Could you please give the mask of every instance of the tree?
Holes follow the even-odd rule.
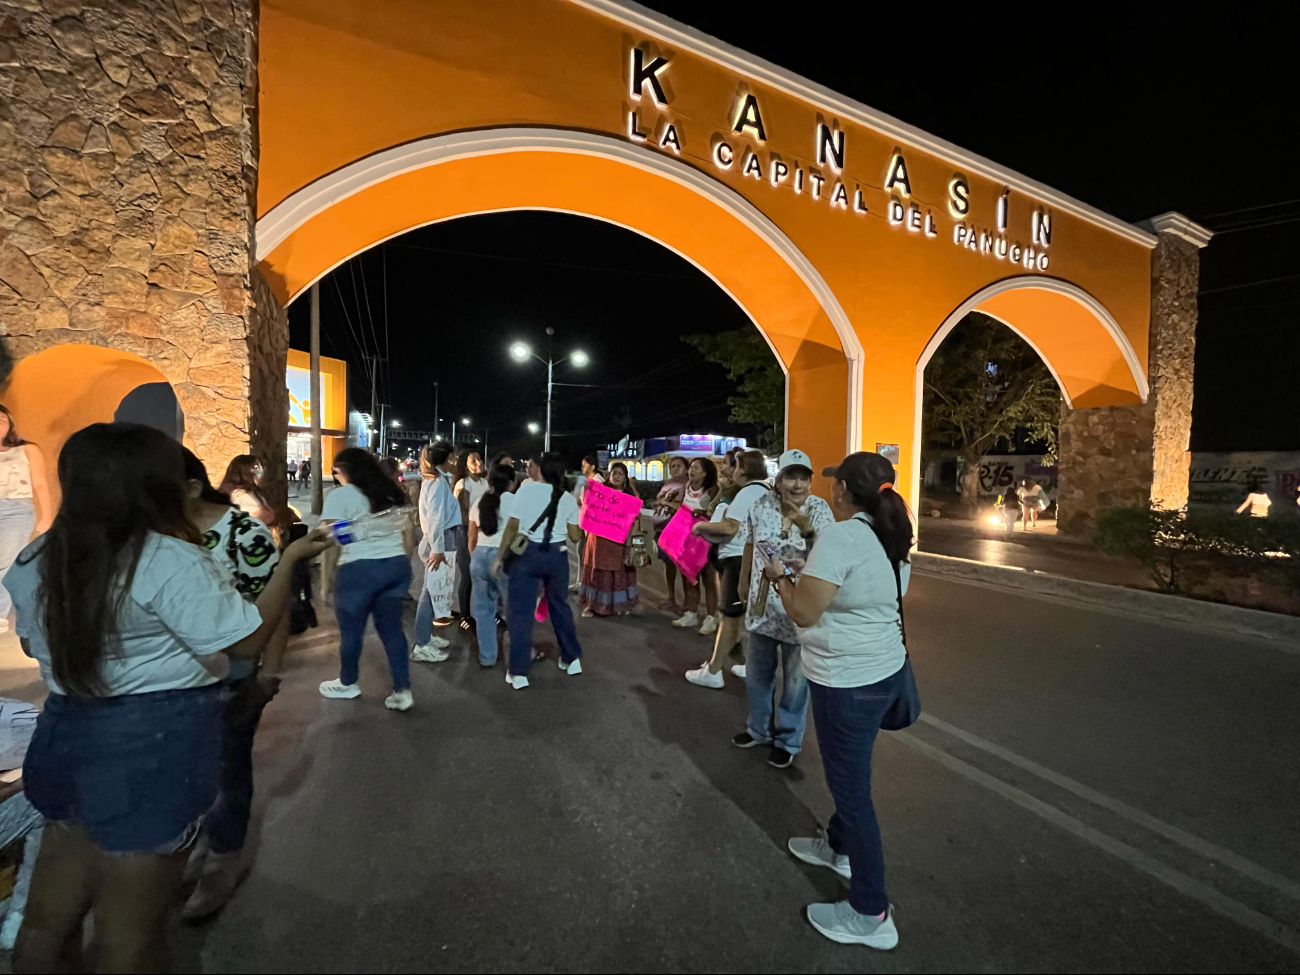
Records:
[[[925,369],[923,400],[923,428],[926,441],[947,444],[956,448],[965,465],[961,478],[962,505],[973,509],[977,504],[980,460],[986,450],[1023,427],[1033,439],[1047,443],[1048,455],[1055,454],[1061,401],[1059,388],[1047,367],[1032,348],[1012,330],[985,315],[973,312],[961,321],[940,346]]]
[[[731,421],[758,426],[761,430],[759,440],[762,445],[779,449],[784,442],[785,377],[783,370],[765,341],[754,327],[745,328],[714,334],[682,335],[683,341],[699,350],[707,360],[725,367],[729,379],[737,383],[737,393],[728,398]]]

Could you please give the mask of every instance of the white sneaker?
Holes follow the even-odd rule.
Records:
[[[735,664],[730,668],[733,675],[741,679],[745,679],[747,673],[745,664]]]
[[[718,622],[716,616],[712,615],[705,617],[697,632],[702,635],[711,635],[715,634],[718,628]]]
[[[432,642],[416,646],[411,650],[410,659],[414,661],[435,663],[446,661],[449,657],[449,653]],[[445,646],[448,641],[442,641]]]
[[[408,689],[398,691],[394,690],[385,700],[385,706],[389,709],[397,711],[405,711],[410,709],[413,705],[413,697],[412,692]]]
[[[450,640],[436,635],[431,636],[426,646],[429,646],[440,649],[444,649],[450,646],[451,642]]]
[[[888,908],[884,918],[880,919],[859,913],[845,900],[833,904],[825,903],[807,905],[806,914],[813,927],[829,939],[842,944],[860,944],[880,950],[890,950],[897,946],[899,940],[892,907]]]
[[[343,684],[339,679],[322,682],[319,686],[319,690],[322,696],[329,698],[344,699],[351,699],[360,696],[360,691],[356,684]]]
[[[577,658],[566,665],[562,660],[558,661],[558,665],[560,670],[565,672],[571,676],[582,674],[581,658]]]
[[[721,672],[710,673],[707,662],[699,668],[687,672],[685,676],[688,681],[696,685],[717,689],[724,688],[724,679]]]
[[[686,612],[680,617],[672,622],[673,627],[688,628],[695,628],[699,626],[701,621],[695,612]]]
[[[507,684],[516,690],[521,690],[529,687],[529,681],[526,676],[518,675],[514,675],[507,673],[505,679]]]
[[[851,879],[851,870],[848,856],[834,852],[826,838],[820,836],[815,838],[794,837],[788,840],[788,849],[795,857],[808,864],[825,867],[833,870],[840,876],[846,879]]]

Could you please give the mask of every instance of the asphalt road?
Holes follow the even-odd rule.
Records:
[[[1294,971],[1300,961],[1300,834],[1296,814],[1300,656],[1269,645],[1219,638],[946,580],[917,578],[909,607],[909,629],[927,717],[910,732],[881,736],[875,789],[902,944],[889,955],[828,943],[802,919],[805,903],[844,895],[838,877],[796,863],[783,849],[787,836],[811,833],[830,811],[813,734],[794,771],[782,773],[727,743],[744,722],[743,686],[734,680],[721,692],[690,686],[680,676],[705,656],[706,638],[672,629],[658,611],[616,621],[579,621],[587,671],[572,679],[543,661],[529,690],[516,693],[459,648],[444,665],[414,665],[415,710],[403,715],[385,711],[386,673],[373,636],[363,663],[361,700],[325,701],[315,684],[336,673],[333,634],[317,630],[298,645],[281,695],[268,711],[257,746],[259,856],[249,880],[218,920],[177,934],[181,970],[257,972],[343,971]]]

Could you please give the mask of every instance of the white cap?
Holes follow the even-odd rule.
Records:
[[[780,457],[778,463],[778,475],[790,466],[800,466],[806,468],[811,472],[813,469],[811,460],[805,452],[797,449],[791,449],[784,452]]]

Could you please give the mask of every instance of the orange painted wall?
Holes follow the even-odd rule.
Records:
[[[4,401],[14,415],[15,425],[22,436],[40,447],[47,462],[53,504],[57,506],[61,496],[56,471],[57,459],[64,443],[75,432],[92,423],[113,421],[115,412],[124,397],[137,386],[167,380],[157,368],[142,358],[127,352],[94,346],[67,344],[53,347],[18,361],[4,396]]]
[[[653,38],[566,0],[495,0],[490,4],[392,0],[262,0],[259,44],[261,160],[258,207],[262,215],[302,187],[364,156],[409,141],[455,131],[526,125],[579,129],[626,139],[628,51]],[[933,239],[888,223],[883,182],[896,143],[873,129],[847,122],[845,179],[851,190],[861,186],[870,213],[858,215],[742,175],[739,162],[724,173],[710,160],[711,136],[730,131],[729,116],[742,90],[758,95],[768,142],[731,137],[732,144],[756,147],[765,168],[773,151],[789,164],[813,165],[815,126],[822,110],[809,102],[750,80],[702,56],[657,45],[669,57],[670,105],[661,110],[642,99],[643,129],[672,119],[684,140],[680,160],[742,194],[778,225],[820,272],[847,313],[864,351],[862,444],[900,443],[903,478],[912,468],[916,364],[929,339],[958,304],[993,282],[1026,271],[953,245],[945,195],[955,167],[943,159],[903,145],[915,202],[933,213],[940,233]],[[761,253],[715,205],[669,181],[604,159],[522,154],[445,163],[370,189],[304,225],[261,264],[282,297],[290,297],[336,262],[394,233],[437,219],[504,206],[554,206],[617,220],[674,246],[705,268],[745,306],[791,368],[789,442],[809,449],[817,463],[843,449],[848,371],[826,354],[840,347],[831,326],[786,265]],[[1069,213],[1054,212],[1049,274],[1079,286],[1106,307],[1145,365],[1150,293],[1150,255],[1145,246]],[[1046,291],[1024,291],[1001,309],[1049,357],[1079,406],[1133,401],[1137,388],[1113,340]],[[968,172],[975,224],[992,227],[1001,185]],[[1011,193],[1008,237],[1028,242],[1034,199]]]

